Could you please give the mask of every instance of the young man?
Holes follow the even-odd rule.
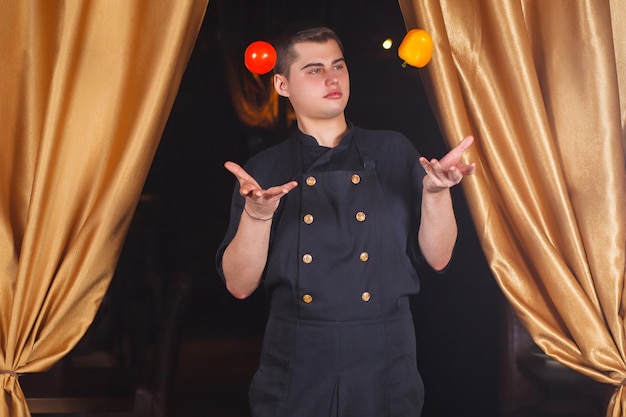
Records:
[[[233,196],[230,226],[217,255],[217,266],[228,290],[237,298],[249,297],[263,281],[272,299],[260,364],[249,389],[250,403],[253,417],[419,417],[423,401],[423,385],[416,366],[415,337],[408,296],[420,290],[415,264],[425,261],[438,272],[448,265],[458,233],[449,189],[476,168],[461,162],[461,156],[474,140],[469,136],[440,160],[421,158],[407,139],[397,132],[371,131],[352,126],[343,115],[350,93],[349,76],[340,40],[330,28],[316,27],[294,33],[276,43],[278,57],[273,84],[279,95],[288,98],[296,112],[298,132],[284,142],[256,155],[243,167],[229,161],[224,166],[237,178],[239,186]]]

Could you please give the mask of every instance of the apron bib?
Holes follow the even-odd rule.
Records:
[[[271,310],[265,334],[260,366],[250,387],[250,400],[253,417],[356,417],[419,416],[423,399],[423,386],[416,367],[414,328],[408,298],[402,291],[411,276],[406,256],[401,250],[375,169],[375,163],[355,138],[351,140],[361,163],[360,169],[327,171],[314,169],[324,162],[324,156],[303,174],[299,137],[294,143],[295,176],[300,185],[286,196],[270,251],[265,278],[271,290]],[[287,264],[298,272],[293,276],[286,276]]]

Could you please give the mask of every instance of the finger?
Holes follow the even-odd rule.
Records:
[[[238,179],[240,183],[246,181],[252,181],[256,182],[252,176],[247,173],[241,166],[236,163],[231,161],[224,162],[224,167],[230,172]]]
[[[453,166],[447,171],[447,175],[449,179],[455,180],[461,175],[458,169],[454,166]]]
[[[474,138],[471,136],[466,136],[462,141],[446,154],[442,160],[447,162],[448,160],[456,161],[460,160],[464,152],[471,147],[474,142]]]
[[[281,186],[271,187],[263,192],[263,197],[267,199],[271,199],[277,197],[281,197],[287,194],[297,186],[297,181],[292,181]]]
[[[430,163],[426,158],[422,157],[420,157],[419,160],[420,163],[428,175],[432,170],[432,167]]]
[[[477,164],[474,163],[470,164],[460,164],[456,166],[456,167],[463,176],[469,175],[473,175],[475,173],[476,169],[476,165]]]
[[[440,177],[444,175],[444,171],[445,171],[442,165],[438,160],[434,158],[430,160],[429,164],[431,167],[432,173],[438,177]]]
[[[238,175],[239,171],[243,170],[243,168],[238,164],[234,162],[230,161],[226,161],[224,164],[224,167],[230,172],[236,176]]]
[[[470,148],[474,142],[474,140],[473,136],[467,136],[454,148],[458,148],[462,150],[463,152]]]
[[[249,180],[244,180],[238,179],[240,187],[239,188],[239,193],[244,197],[254,197],[258,198],[262,197],[263,190],[256,182],[251,176]]]
[[[249,174],[239,165],[231,161],[227,161],[224,165],[226,169],[234,175],[238,181],[240,186],[239,194],[245,197],[251,195],[249,194],[257,190],[261,189],[261,188],[257,181]]]
[[[472,145],[474,140],[473,137],[469,136],[465,138],[448,153],[449,156],[456,159],[460,159],[464,152]]]
[[[299,185],[297,181],[290,181],[290,182],[283,184],[283,186],[282,187],[285,192],[285,194],[289,192]]]

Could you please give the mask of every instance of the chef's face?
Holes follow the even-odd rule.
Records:
[[[350,90],[348,69],[340,48],[336,41],[332,39],[322,43],[312,42],[298,43],[294,45],[295,58],[292,62],[286,75],[278,74],[274,75],[274,83],[276,90],[281,96],[288,97],[298,117],[309,119],[327,119],[337,117],[343,117],[343,113],[348,101]]]

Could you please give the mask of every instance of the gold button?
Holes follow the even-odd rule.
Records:
[[[365,213],[360,211],[360,212],[357,213],[356,216],[355,215],[357,221],[362,222],[366,219],[366,217]]]
[[[360,183],[361,178],[360,177],[358,174],[354,174],[351,176],[351,180],[353,184],[357,184]]]
[[[303,219],[306,224],[310,224],[312,223],[314,219],[312,215],[310,214],[306,214]]]
[[[311,263],[313,259],[312,255],[311,255],[307,253],[303,255],[302,259],[304,263],[309,264]]]
[[[371,298],[371,294],[368,292],[364,292],[361,297],[361,298],[364,302],[368,302]]]
[[[312,176],[309,176],[306,180],[306,184],[309,186],[314,186],[316,183],[316,178]]]
[[[362,252],[359,257],[362,262],[364,262],[368,261],[369,257],[369,254],[366,252]]]
[[[313,299],[311,295],[310,294],[306,294],[302,296],[302,301],[307,304],[311,303]]]

